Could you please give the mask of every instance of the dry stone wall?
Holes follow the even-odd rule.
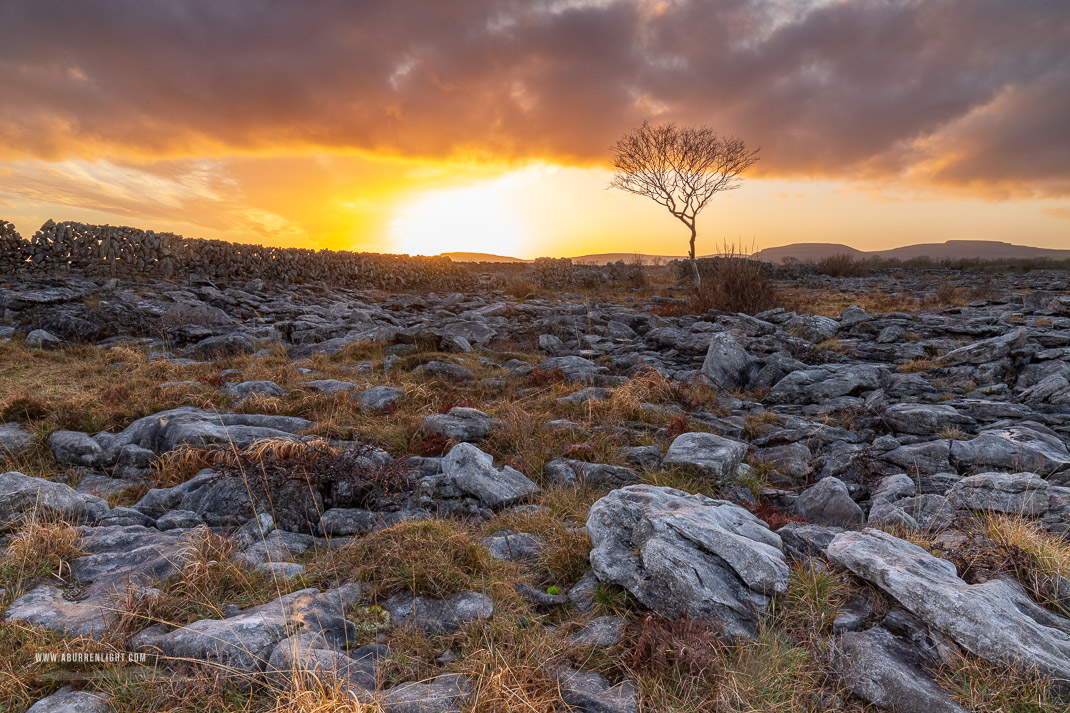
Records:
[[[463,289],[477,287],[480,276],[442,257],[416,257],[343,251],[279,248],[194,238],[127,227],[89,225],[73,222],[56,223],[49,220],[28,240],[23,239],[9,222],[0,221],[0,269],[6,274],[29,272],[57,273],[72,272],[98,276],[183,278],[195,276],[221,281],[258,279],[286,283],[312,283],[359,288],[400,289],[420,288],[437,289]]]

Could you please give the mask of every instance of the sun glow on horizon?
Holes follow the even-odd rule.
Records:
[[[412,255],[435,255],[445,252],[472,252],[505,255],[526,254],[535,237],[515,206],[516,192],[538,179],[554,172],[556,168],[540,164],[510,172],[497,179],[464,187],[431,190],[419,195],[414,201],[405,203],[390,224],[394,251]]]

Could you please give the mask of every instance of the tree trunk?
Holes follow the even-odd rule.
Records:
[[[689,257],[691,264],[693,276],[693,287],[697,295],[701,287],[701,279],[696,257],[696,249],[695,245],[697,232],[694,224],[687,226],[691,229]]]

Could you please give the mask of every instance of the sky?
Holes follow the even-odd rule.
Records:
[[[761,158],[738,190],[717,195],[698,218],[700,255],[731,244],[749,251],[797,242],[835,242],[866,250],[953,239],[999,240],[1044,247],[1070,248],[1070,2],[1063,0],[229,0],[1,0],[0,7],[0,214],[28,238],[45,219],[128,225],[201,237],[274,245],[420,254],[468,250],[527,258],[609,252],[684,253],[689,232],[661,207],[646,199],[611,189],[610,146],[645,120],[707,126],[761,148]]]

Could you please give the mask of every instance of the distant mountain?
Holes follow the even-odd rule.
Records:
[[[1017,245],[1000,241],[966,240],[950,240],[943,243],[923,243],[876,251],[861,251],[846,245],[827,243],[799,243],[761,250],[755,256],[767,262],[781,262],[788,258],[794,258],[804,262],[815,262],[826,257],[843,254],[847,254],[860,258],[874,257],[905,260],[927,256],[935,260],[976,258],[981,259],[1026,259],[1041,258],[1070,259],[1070,249],[1062,250]]]
[[[522,263],[530,261],[512,257],[481,253],[465,252],[448,252],[439,254],[448,258],[455,262],[479,262],[502,263]]]

